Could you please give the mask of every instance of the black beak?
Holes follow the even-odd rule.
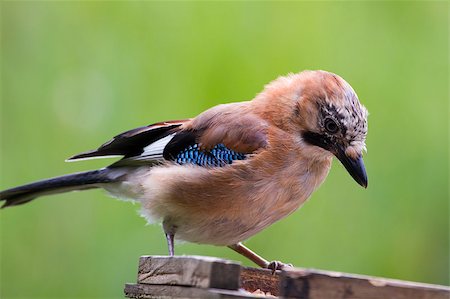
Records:
[[[346,155],[344,150],[340,147],[338,147],[336,152],[335,154],[336,156],[344,166],[346,169],[356,182],[365,188],[367,188],[368,184],[368,180],[365,168],[362,157],[360,156],[356,159],[351,158]]]

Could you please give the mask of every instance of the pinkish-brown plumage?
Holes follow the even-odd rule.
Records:
[[[277,78],[251,101],[219,105],[204,112],[192,119],[159,123],[129,131],[117,136],[96,150],[83,153],[71,158],[76,159],[112,155],[124,155],[123,159],[101,171],[85,173],[89,179],[84,182],[79,174],[40,182],[0,192],[0,200],[6,200],[6,207],[27,202],[40,195],[79,189],[102,187],[115,196],[135,200],[142,204],[142,214],[151,222],[162,222],[169,244],[170,253],[173,254],[173,237],[191,242],[230,246],[236,250],[239,243],[298,209],[323,182],[329,171],[333,155],[338,158],[357,182],[363,186],[367,186],[367,179],[362,158],[367,130],[367,110],[362,106],[350,85],[337,75],[323,71],[307,71]],[[192,151],[209,160],[219,145],[220,150],[235,157],[225,161],[195,160],[192,156]],[[267,266],[265,262],[255,261],[261,265]]]
[[[229,245],[243,241],[273,223],[285,217],[300,207],[323,181],[328,173],[331,165],[332,153],[319,147],[306,144],[301,135],[302,130],[317,128],[318,101],[328,101],[341,104],[346,102],[349,95],[356,100],[353,89],[341,78],[328,72],[317,71],[289,75],[278,79],[266,86],[265,90],[252,101],[220,105],[210,109],[182,125],[179,130],[198,131],[198,143],[207,150],[220,143],[238,152],[251,153],[249,158],[224,167],[208,168],[193,165],[189,166],[170,164],[144,169],[126,181],[139,182],[134,198],[142,202],[142,214],[151,222],[165,221],[166,225],[174,228],[176,238],[192,242],[219,245]]]

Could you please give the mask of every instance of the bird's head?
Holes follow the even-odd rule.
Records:
[[[364,187],[368,185],[367,175],[362,158],[362,154],[365,149],[365,141],[367,133],[367,109],[360,103],[354,90],[345,80],[335,74],[324,71],[305,71],[298,74],[294,74],[282,77],[268,85],[263,93],[265,98],[272,98],[271,105],[278,110],[282,106],[289,109],[282,111],[283,115],[278,114],[283,121],[278,125],[291,133],[299,136],[303,147],[307,147],[310,154],[324,158],[333,155],[337,157],[357,183]]]

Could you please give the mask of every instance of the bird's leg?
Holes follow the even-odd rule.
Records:
[[[174,234],[166,233],[165,234],[166,238],[168,247],[169,253],[170,256],[174,256]]]
[[[171,224],[169,219],[165,218],[163,222],[163,230],[164,230],[167,242],[169,254],[170,256],[174,256],[174,237],[176,230],[177,227],[175,225]]]
[[[263,268],[271,269],[273,273],[277,270],[282,270],[288,268],[293,266],[290,264],[285,264],[281,262],[277,261],[274,261],[270,262],[265,259],[254,252],[245,246],[241,243],[235,243],[237,244],[229,245],[228,247],[240,254],[249,259],[259,266]]]
[[[228,247],[240,254],[249,259],[259,266],[263,268],[267,268],[268,267],[270,263],[265,259],[254,252],[252,251],[241,243],[235,243],[237,244],[229,245]]]

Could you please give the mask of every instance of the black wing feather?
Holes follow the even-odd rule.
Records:
[[[73,160],[105,156],[111,156],[120,155],[126,157],[131,157],[140,155],[146,146],[172,133],[174,129],[180,127],[184,121],[176,121],[168,123],[158,123],[130,130],[116,136],[112,139],[102,145],[97,149],[81,153],[71,157],[67,160]]]
[[[174,160],[179,153],[189,147],[197,143],[198,134],[192,130],[186,130],[178,133],[174,136],[172,140],[168,143],[164,149],[163,153],[163,157],[168,160]]]

